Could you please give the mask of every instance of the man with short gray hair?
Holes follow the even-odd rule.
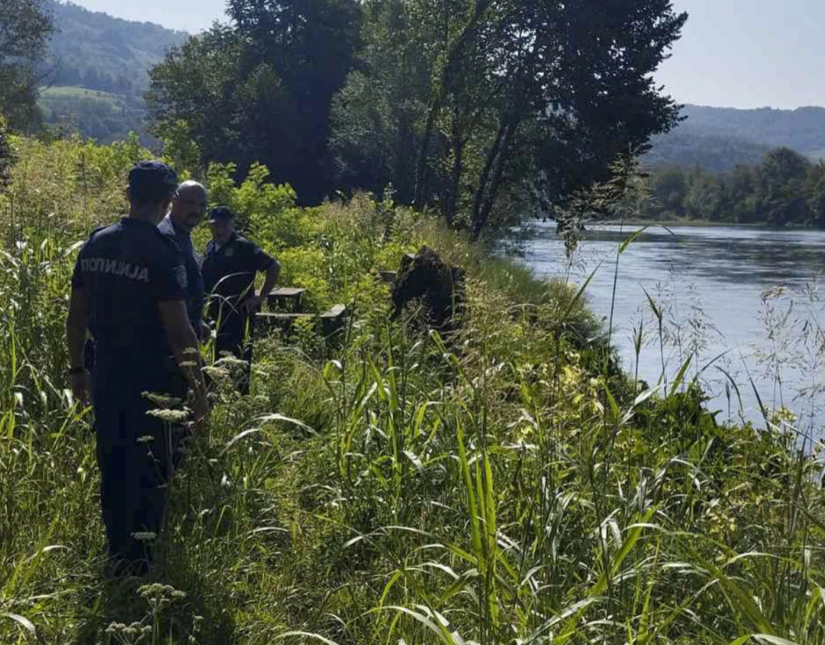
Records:
[[[203,321],[203,309],[205,300],[203,279],[200,267],[200,262],[191,239],[191,234],[200,223],[206,213],[208,202],[208,192],[202,184],[192,180],[181,183],[172,202],[171,210],[159,225],[160,231],[177,243],[184,256],[187,278],[187,296],[186,303],[191,325],[202,341],[208,339],[209,329]]]

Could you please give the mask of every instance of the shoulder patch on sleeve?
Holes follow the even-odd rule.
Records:
[[[176,280],[181,289],[186,290],[188,286],[187,272],[185,266],[181,265],[176,265],[173,270]]]

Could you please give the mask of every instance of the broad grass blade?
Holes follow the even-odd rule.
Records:
[[[619,254],[623,254],[627,249],[631,245],[650,227],[648,226],[644,226],[623,242],[619,249]]]

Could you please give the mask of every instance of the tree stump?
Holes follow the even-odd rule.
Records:
[[[465,276],[464,270],[446,264],[435,251],[425,246],[415,255],[406,255],[402,260],[392,291],[392,296],[395,309],[394,317],[397,318],[408,304],[419,301],[424,307],[427,325],[431,328],[444,332],[454,330],[457,326],[457,316],[463,309],[466,299]]]

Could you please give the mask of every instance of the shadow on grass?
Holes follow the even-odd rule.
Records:
[[[95,564],[95,580],[88,587],[87,596],[82,602],[80,625],[76,642],[80,645],[102,645],[112,643],[194,643],[201,645],[230,645],[235,642],[235,626],[229,608],[231,601],[222,588],[198,563],[198,549],[188,549],[180,537],[167,535],[158,551],[156,564],[153,571],[143,576],[122,575],[115,577],[110,574],[103,558]],[[173,524],[177,513],[189,514],[194,510],[185,504],[186,490],[177,483],[173,488],[171,504]]]

